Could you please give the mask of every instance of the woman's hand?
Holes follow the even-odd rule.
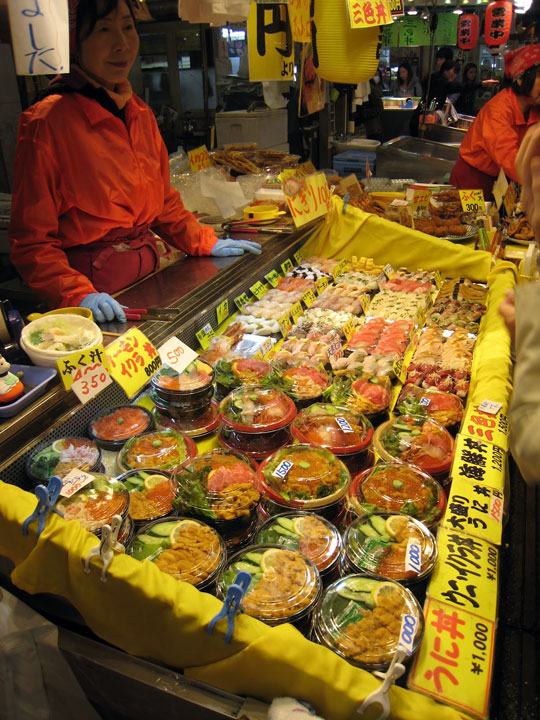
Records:
[[[512,342],[515,342],[515,301],[514,290],[510,289],[506,291],[505,296],[498,309],[499,313],[502,317],[509,332]]]
[[[234,240],[230,238],[225,238],[223,239],[218,239],[210,253],[213,256],[223,257],[228,256],[237,256],[242,255],[246,252],[257,254],[261,254],[262,252],[261,246],[259,243],[243,240]]]
[[[99,323],[116,320],[125,324],[126,320],[123,308],[116,300],[106,293],[90,293],[83,298],[79,304],[80,307],[84,307],[91,310],[95,321]]]

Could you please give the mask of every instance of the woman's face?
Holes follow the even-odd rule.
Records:
[[[399,77],[402,81],[407,82],[408,78],[408,72],[406,68],[402,66],[401,68],[400,66],[398,73],[399,73]]]
[[[81,40],[79,52],[79,65],[92,77],[111,89],[118,84],[126,80],[137,54],[139,46],[139,39],[132,16],[124,0],[119,0],[117,7],[109,14],[103,18],[98,20],[90,35]],[[85,30],[83,26],[80,33],[84,38]]]
[[[467,71],[466,81],[467,80],[471,82],[472,82],[476,80],[477,73],[477,69],[474,67],[470,67]]]

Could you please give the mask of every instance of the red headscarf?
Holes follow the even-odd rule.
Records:
[[[513,80],[515,79],[528,69],[540,62],[540,43],[535,44],[530,44],[509,52],[504,55],[505,65],[505,76]]]

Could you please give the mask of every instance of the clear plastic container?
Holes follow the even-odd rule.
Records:
[[[373,426],[362,414],[354,412],[345,407],[336,406],[329,403],[316,403],[301,411],[294,420],[292,426],[293,436],[301,442],[314,445],[329,450],[337,456],[353,454],[364,452],[369,448],[373,434]]]
[[[170,429],[192,438],[199,438],[209,434],[215,430],[219,424],[218,417],[218,405],[217,401],[213,399],[205,412],[199,415],[191,417],[175,417],[170,415],[170,406],[163,410],[157,407],[153,407],[152,414],[157,430]]]
[[[437,558],[437,547],[435,539],[424,524],[409,516],[386,513],[374,513],[353,520],[345,532],[344,543],[345,563],[348,571],[354,573],[362,573],[394,580],[406,585],[414,584],[427,577],[433,571]]]
[[[241,358],[230,360],[222,358],[216,363],[215,370],[215,374],[217,387],[222,396],[226,395],[231,389],[243,386],[259,385],[270,373],[272,369],[270,363],[263,360],[257,360],[250,358]]]
[[[178,411],[182,411],[185,415],[192,414],[199,414],[205,411],[210,403],[214,393],[214,371],[211,365],[197,358],[180,374],[168,366],[164,366],[161,370],[152,377],[151,382],[153,393],[165,403],[171,403]]]
[[[177,580],[190,583],[201,590],[208,589],[215,582],[227,559],[227,553],[223,540],[215,530],[199,520],[188,518],[176,518],[167,520],[157,520],[142,527],[135,537],[128,551],[135,559],[151,561],[163,571],[171,575]]]
[[[424,389],[412,384],[406,384],[401,391],[396,406],[396,411],[403,415],[412,415],[424,418],[431,418],[453,433],[458,431],[464,412],[463,402],[457,395],[433,389]]]
[[[403,619],[410,615],[416,621],[414,630],[412,652],[416,651],[423,635],[424,623],[423,613],[413,594],[406,588],[394,581],[373,579],[364,575],[348,575],[331,584],[324,592],[322,600],[315,614],[313,636],[316,641],[329,648],[352,664],[368,670],[386,670],[398,647]]]
[[[353,375],[341,375],[336,377],[325,393],[326,401],[336,405],[343,406],[356,413],[360,413],[369,419],[374,426],[388,419],[388,410],[391,399],[391,385],[388,377],[374,377],[367,379]]]
[[[153,429],[153,419],[149,411],[139,406],[127,405],[106,410],[90,422],[88,429],[88,433],[98,446],[104,449],[116,451],[120,449],[128,439],[149,431]]]
[[[375,467],[367,469],[353,478],[349,492],[349,507],[360,516],[374,512],[404,513],[418,519],[429,527],[435,526],[440,520],[443,514],[446,502],[445,495],[439,483],[429,475],[416,467],[399,463],[379,463]]]
[[[301,408],[306,407],[322,397],[322,393],[329,386],[329,381],[328,376],[324,370],[312,363],[305,362],[291,367],[285,362],[275,361],[273,364],[273,370],[274,380],[279,388],[295,401],[297,407]]]
[[[148,468],[137,470],[132,470],[120,475],[117,479],[125,485],[130,494],[130,516],[138,523],[151,521],[173,513],[173,502],[177,494],[177,484],[171,474],[165,471]]]
[[[422,470],[441,480],[446,478],[452,462],[454,450],[454,441],[449,432],[438,423],[433,420],[410,415],[403,415],[384,423],[375,430],[373,441],[375,450],[384,461],[391,462],[396,461],[413,464]]]
[[[330,451],[305,444],[285,446],[273,454],[262,463],[258,471],[264,496],[273,502],[285,508],[296,508],[313,510],[326,507],[339,501],[346,495],[350,482],[350,474],[344,464]]]
[[[130,501],[129,493],[123,484],[101,473],[91,473],[94,477],[93,481],[79,490],[68,498],[60,497],[56,505],[57,509],[63,513],[65,521],[76,520],[88,531],[99,534],[103,525],[110,524],[114,515],[118,514],[125,518],[128,512]]]
[[[242,433],[223,426],[221,426],[218,436],[218,440],[221,446],[225,449],[241,453],[256,461],[262,461],[275,451],[291,442],[291,435],[288,427],[269,432],[256,434],[254,433]]]
[[[342,541],[341,536],[336,527],[323,517],[310,513],[302,512],[283,513],[272,517],[264,523],[257,533],[255,540],[255,544],[269,544],[278,545],[293,550],[297,550],[310,559],[315,565],[323,578],[334,573],[340,564],[342,549]]]
[[[121,472],[137,469],[174,470],[182,465],[186,461],[196,456],[197,450],[195,443],[192,439],[170,430],[163,430],[144,434],[129,440],[119,452],[117,456],[117,464]]]
[[[67,437],[55,440],[43,442],[36,447],[28,459],[26,465],[27,475],[36,483],[42,483],[54,475],[63,479],[73,468],[90,472],[99,470],[101,463],[101,451],[95,442],[89,438],[77,437]]]
[[[220,403],[220,420],[224,426],[240,433],[266,433],[287,427],[292,421],[296,414],[296,408],[292,400],[283,393],[274,389],[266,389],[255,387],[247,387],[234,390]]]
[[[308,629],[313,611],[320,597],[322,585],[318,570],[313,563],[299,552],[273,545],[253,545],[237,553],[230,558],[217,584],[218,597],[225,598],[229,586],[234,583],[238,572],[245,571],[251,573],[252,579],[243,601],[243,609],[245,613],[273,626],[290,622],[302,629]]]

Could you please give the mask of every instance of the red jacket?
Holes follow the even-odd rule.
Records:
[[[9,238],[12,261],[27,284],[53,307],[78,305],[85,295],[96,291],[88,278],[70,267],[64,249],[101,240],[110,230],[150,224],[153,230],[172,245],[191,255],[208,255],[217,239],[211,228],[201,226],[184,207],[177,191],[170,187],[168,155],[151,109],[135,95],[129,100],[125,109],[125,124],[96,101],[77,93],[49,96],[23,113],[20,118]]]
[[[490,176],[497,177],[501,166],[508,178],[519,182],[515,167],[515,159],[522,140],[529,126],[534,123],[540,121],[540,109],[532,107],[526,121],[521,109],[518,104],[517,97],[509,87],[500,92],[484,105],[463,139],[460,149],[460,156],[471,166]]]

